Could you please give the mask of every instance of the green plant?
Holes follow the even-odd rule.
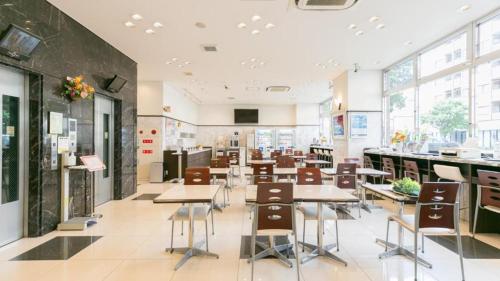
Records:
[[[393,187],[394,191],[406,194],[413,196],[418,196],[421,188],[419,183],[411,179],[412,178],[405,177],[404,179],[398,180],[393,183]]]

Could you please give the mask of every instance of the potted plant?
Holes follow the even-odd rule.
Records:
[[[83,82],[83,77],[84,76],[80,75],[74,78],[67,77],[64,84],[64,89],[61,95],[68,97],[73,100],[87,99],[85,98],[91,99],[94,93],[95,93],[95,89],[91,86]]]
[[[393,182],[393,190],[396,192],[400,193],[414,197],[418,197],[420,192],[421,187],[419,183],[411,179],[412,178],[405,177],[405,178]]]

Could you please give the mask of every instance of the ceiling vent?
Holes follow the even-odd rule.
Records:
[[[207,52],[216,52],[218,51],[216,45],[203,45],[201,46],[204,51]]]
[[[299,9],[308,10],[343,10],[347,9],[351,7],[359,1],[357,0],[295,0],[296,4]]]
[[[285,93],[290,91],[290,87],[288,86],[270,86],[266,88],[266,92],[273,93]]]

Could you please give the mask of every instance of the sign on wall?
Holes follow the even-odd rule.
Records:
[[[363,113],[352,113],[350,116],[350,130],[349,128],[351,138],[364,138],[368,137],[368,130],[367,121],[368,117],[367,114]]]

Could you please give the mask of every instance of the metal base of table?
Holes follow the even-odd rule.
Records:
[[[179,248],[166,248],[166,251],[172,253],[177,253],[184,254],[183,258],[176,264],[175,269],[176,270],[177,270],[188,260],[192,257],[199,256],[205,256],[214,257],[218,259],[219,257],[217,254],[206,251],[199,248],[199,247],[203,245],[205,243],[202,241],[198,243],[192,248],[187,247]]]
[[[415,260],[415,254],[411,251],[396,244],[388,242],[387,244],[388,249],[389,250],[381,254],[379,254],[379,259],[382,259],[398,255],[400,255],[412,260]],[[432,264],[419,257],[417,257],[417,259],[418,263],[428,268],[432,268]],[[380,244],[385,247],[386,245],[386,244],[385,240],[379,239],[377,237],[376,241],[379,245]]]
[[[283,252],[287,252],[293,249],[293,244],[291,244],[275,245],[274,241],[271,241],[271,245],[258,241],[256,241],[256,246],[264,250],[255,255],[255,260],[257,260],[272,256],[278,259],[282,262],[287,266],[291,268],[293,267],[293,265],[289,260],[283,253]],[[251,258],[246,261],[251,264],[252,259]],[[274,239],[272,236],[270,239]],[[294,253],[297,254],[299,253]]]
[[[302,258],[301,260],[301,264],[303,264],[307,262],[320,256],[324,256],[325,257],[339,262],[345,264],[343,265],[347,266],[347,262],[335,255],[330,252],[329,251],[337,246],[335,243],[333,244],[328,245],[323,248],[319,248],[318,246],[308,243],[303,242],[298,241],[302,246],[303,247],[308,249],[312,251],[308,256]]]
[[[362,203],[361,206],[361,208],[369,213],[373,213],[372,212],[371,210],[376,209],[383,209],[383,207],[382,206],[374,205],[370,205],[366,203]]]

